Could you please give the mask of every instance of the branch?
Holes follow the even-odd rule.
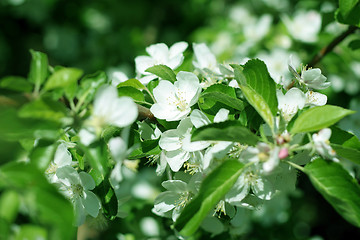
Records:
[[[152,121],[155,121],[155,117],[154,116],[151,112],[150,109],[147,108],[138,104],[137,104],[139,115],[138,114],[138,119],[141,120],[148,119]]]
[[[330,52],[340,43],[348,36],[355,32],[358,28],[354,26],[349,26],[349,28],[344,32],[333,40],[330,44],[321,49],[319,53],[316,55],[314,57],[310,62],[308,65],[310,67],[314,67],[316,64],[320,62],[323,57],[324,57]]]

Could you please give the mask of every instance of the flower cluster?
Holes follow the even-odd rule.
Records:
[[[243,166],[235,182],[219,201],[212,214],[221,216],[231,209],[260,209],[272,200],[289,194],[295,189],[297,170],[316,156],[337,162],[341,162],[330,144],[331,131],[328,123],[323,129],[309,125],[309,130],[293,131],[299,119],[308,111],[326,106],[327,96],[316,91],[326,89],[330,84],[319,68],[303,69],[298,73],[290,62],[288,68],[293,75],[290,79],[273,79],[273,74],[269,73],[261,60],[255,59],[241,65],[219,64],[215,56],[204,43],[193,43],[193,72],[183,70],[175,72],[185,59],[183,53],[187,48],[187,43],[179,42],[169,48],[163,43],[152,45],[145,50],[151,56],[140,56],[135,59],[137,79],[128,79],[126,75],[119,73],[114,74],[111,84],[105,83],[98,87],[93,96],[92,103],[79,114],[82,124],[69,127],[54,155],[53,160],[46,171],[49,181],[57,185],[60,191],[73,203],[76,215],[76,225],[81,225],[87,217],[97,218],[105,210],[103,204],[112,197],[120,205],[123,201],[123,189],[127,189],[126,180],[134,181],[134,175],[146,157],[150,163],[156,164],[156,174],[168,178],[161,184],[166,190],[160,193],[143,191],[141,187],[144,183],[137,184],[132,191],[133,197],[150,198],[154,201],[153,213],[176,221],[188,203],[202,191],[200,187],[205,179],[225,163],[234,160]],[[97,196],[98,189],[107,191],[110,197]],[[217,221],[220,225],[224,223],[209,215],[206,221]],[[123,216],[120,210],[116,209],[114,216]],[[307,158],[299,163],[299,158],[305,154]],[[269,89],[263,89],[260,85],[267,85]],[[265,15],[262,21],[270,22]],[[247,92],[253,92],[251,96]]]

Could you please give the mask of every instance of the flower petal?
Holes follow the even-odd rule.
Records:
[[[148,68],[155,65],[156,64],[154,59],[148,56],[139,56],[135,58],[136,70],[138,73],[146,75],[151,73],[149,73],[145,72]]]
[[[179,193],[187,192],[188,190],[187,185],[188,184],[180,180],[168,180],[163,182],[162,183],[161,185],[168,190],[171,191]]]
[[[85,190],[84,193],[84,198],[81,199],[82,202],[85,208],[86,212],[94,218],[98,216],[99,210],[101,208],[101,204],[99,200],[95,194],[93,192]]]
[[[207,125],[211,123],[207,116],[201,111],[197,109],[194,109],[190,115],[190,119],[192,123],[196,128],[200,128],[202,126]]]
[[[85,172],[80,172],[79,175],[81,181],[81,185],[87,190],[91,190],[95,188],[95,182],[91,175]]]
[[[167,151],[171,151],[176,150],[181,148],[182,144],[180,141],[180,137],[177,130],[175,129],[173,129],[163,132],[159,141],[159,146],[163,149]]]
[[[109,113],[108,118],[108,123],[119,127],[123,127],[131,125],[137,119],[138,113],[138,109],[132,98],[128,97],[121,97],[119,98],[114,100],[113,104],[113,108],[114,112]]]
[[[54,162],[58,167],[62,167],[68,165],[70,165],[72,162],[72,158],[70,153],[67,149],[66,144],[62,143],[57,147],[56,153],[55,151]]]
[[[177,150],[173,151],[165,152],[165,158],[169,165],[172,171],[176,172],[180,170],[180,169],[183,165],[190,157],[190,153],[182,150]]]

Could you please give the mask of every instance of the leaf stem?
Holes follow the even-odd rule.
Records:
[[[284,161],[287,163],[297,169],[303,172],[305,172],[305,168],[301,166],[290,161]]]
[[[331,42],[320,50],[317,55],[315,55],[308,65],[308,67],[313,67],[318,63],[330,52],[340,43],[348,36],[354,33],[358,28],[359,27],[353,26],[349,26],[349,28],[344,32],[338,36]]]

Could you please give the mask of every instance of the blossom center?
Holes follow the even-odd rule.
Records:
[[[82,185],[80,184],[71,184],[71,190],[74,198],[83,197],[84,193],[84,190]]]

